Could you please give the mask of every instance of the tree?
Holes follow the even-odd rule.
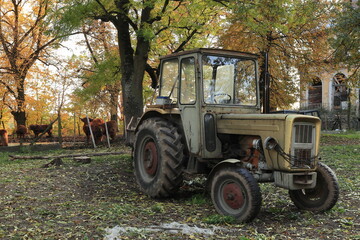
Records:
[[[359,84],[360,73],[359,75],[360,62],[360,2],[358,1],[352,4],[345,3],[338,13],[334,21],[332,32],[335,35],[330,40],[334,49],[334,55],[336,62],[344,65],[348,67],[351,73],[353,73],[349,80],[351,80],[355,83]]]
[[[90,17],[112,23],[116,29],[117,33],[117,40],[119,49],[121,80],[125,120],[127,124],[132,117],[136,118],[142,115],[143,109],[143,89],[142,85],[145,72],[148,72],[152,80],[152,86],[156,88],[156,69],[150,66],[148,62],[150,52],[154,43],[154,46],[162,33],[170,29],[177,29],[177,35],[172,35],[173,42],[179,43],[174,51],[179,51],[185,49],[186,45],[193,37],[201,32],[203,28],[207,26],[217,14],[215,9],[222,5],[221,1],[199,0],[192,1],[150,0],[139,1],[129,0],[117,0],[113,1],[105,0],[94,0],[92,1],[76,1],[67,1],[67,8],[60,14],[64,17],[59,22],[58,28],[60,29],[64,26],[68,26],[79,27],[82,20]],[[76,17],[73,16],[75,12],[77,13]],[[82,13],[84,18],[79,17]]]
[[[83,27],[84,42],[89,53],[88,61],[83,62],[80,73],[83,80],[82,89],[77,91],[77,92],[84,102],[91,101],[98,101],[104,104],[109,111],[111,120],[117,120],[119,115],[118,112],[119,100],[121,85],[120,87],[119,59],[116,46],[113,35],[114,29],[108,24],[101,21],[95,21],[95,20]],[[84,56],[80,57],[84,60]]]
[[[68,34],[53,36],[49,31],[49,22],[52,20],[48,18],[48,10],[55,7],[52,1],[46,0],[12,0],[10,1],[0,0],[0,84],[7,90],[9,98],[7,104],[10,109],[13,116],[18,125],[26,123],[26,79],[31,76],[31,69],[37,61],[48,63],[51,55],[50,47],[55,47],[59,40]]]
[[[297,100],[298,92],[298,83],[295,76],[300,75],[305,78],[312,79],[313,72],[324,64],[329,52],[327,41],[327,28],[331,14],[331,3],[325,1],[303,0],[279,0],[275,1],[269,0],[245,0],[238,3],[229,17],[230,23],[221,38],[221,44],[227,48],[258,53],[265,52],[269,54],[269,68],[271,76],[271,109],[288,107]]]

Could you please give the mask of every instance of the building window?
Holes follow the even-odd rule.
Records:
[[[322,104],[322,82],[320,78],[319,77],[315,77],[310,84],[309,88],[308,89],[308,104],[309,108],[320,108]]]
[[[333,105],[335,109],[346,108],[348,97],[349,92],[347,87],[346,86],[346,78],[345,74],[341,73],[337,73],[333,78],[333,88],[334,94]]]

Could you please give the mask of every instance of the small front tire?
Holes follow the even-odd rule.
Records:
[[[316,186],[312,189],[289,190],[289,195],[295,206],[302,210],[306,210],[318,212],[321,212],[329,210],[335,205],[338,199],[339,195],[339,188],[337,179],[335,173],[326,165],[322,163],[318,163],[316,172],[317,172]]]
[[[247,169],[236,167],[225,167],[227,168],[220,169],[216,172],[211,182],[211,197],[214,205],[218,213],[223,215],[232,216],[242,222],[249,222],[255,218],[259,212],[261,207],[261,194],[259,186],[257,182]]]

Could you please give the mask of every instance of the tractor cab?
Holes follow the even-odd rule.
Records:
[[[196,49],[194,50],[169,55],[161,58],[160,75],[160,83],[159,92],[154,105],[148,106],[147,111],[153,111],[157,108],[167,109],[170,114],[178,113],[181,119],[179,119],[186,139],[189,152],[195,156],[200,156],[203,158],[211,158],[221,155],[220,143],[217,137],[216,118],[224,114],[260,113],[259,79],[258,66],[258,55],[234,51],[214,49]]]
[[[194,50],[170,55],[161,58],[161,64],[160,87],[158,99],[160,104],[165,103],[180,105],[193,105],[219,107],[237,107],[242,106],[246,108],[259,109],[259,96],[257,55],[225,50],[203,49]]]

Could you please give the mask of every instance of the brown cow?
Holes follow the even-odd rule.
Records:
[[[6,130],[5,129],[1,129],[3,130],[0,130],[0,146],[8,146],[8,134]]]
[[[106,122],[106,127],[108,128],[108,132],[109,136],[113,142],[115,140],[117,129],[117,122],[115,120],[111,120],[111,121]],[[105,125],[104,123],[104,133],[103,133],[106,137],[106,132]]]
[[[94,138],[96,144],[100,143],[102,140],[104,129],[104,121],[101,119],[93,119],[89,118],[90,125]],[[89,139],[91,135],[90,130],[88,124],[87,117],[79,119],[84,123],[83,128],[83,130],[86,135],[87,139],[87,143],[89,143]]]
[[[90,125],[91,125],[95,141],[97,143],[101,142],[103,140],[103,136],[107,136],[106,135],[105,122],[101,119],[95,119],[89,118]],[[108,129],[108,133],[111,140],[115,140],[117,129],[117,123],[114,119],[110,121],[106,122],[106,125]],[[86,117],[82,118],[79,119],[84,123],[83,128],[83,130],[86,135],[87,141],[85,142],[89,143],[90,135],[90,131],[88,126],[88,122]]]
[[[27,133],[27,129],[25,125],[18,125],[16,130],[17,138],[21,139],[25,138],[25,136]]]
[[[89,143],[90,135],[90,131],[88,126],[88,122],[86,117],[82,118],[79,119],[84,123],[83,128],[83,130],[85,134],[87,139],[86,143]],[[91,118],[89,118],[89,121],[90,123],[94,120]]]
[[[102,141],[104,129],[104,120],[100,119],[93,119],[94,120],[90,122],[91,129],[95,140],[96,145]]]
[[[48,137],[52,137],[52,126],[49,127],[49,125],[31,125],[30,124],[29,129],[32,130],[36,138],[37,136],[38,138],[38,135],[46,131],[48,133]],[[48,130],[45,129],[49,128],[48,129]]]

